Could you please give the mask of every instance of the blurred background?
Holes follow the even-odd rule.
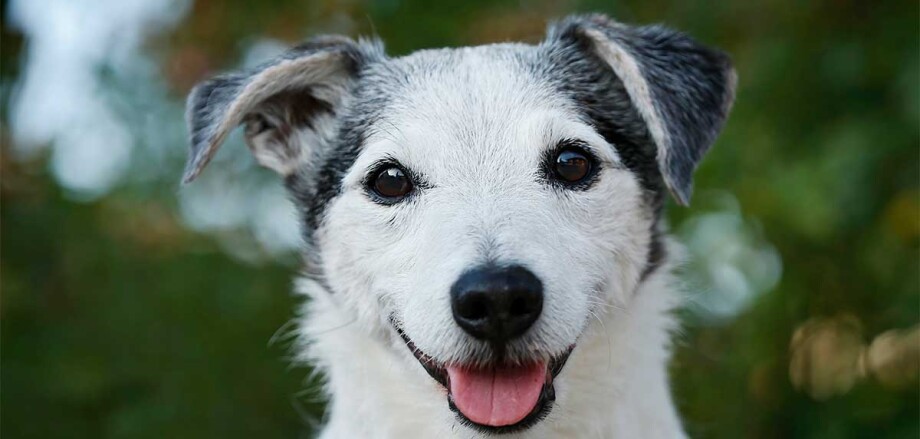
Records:
[[[307,36],[319,33],[382,36],[392,56],[427,47],[468,45],[509,40],[539,41],[547,19],[579,11],[602,11],[628,23],[665,23],[731,53],[740,76],[736,105],[723,134],[697,173],[693,207],[668,209],[674,231],[688,247],[692,259],[682,274],[691,292],[672,367],[675,396],[691,436],[723,438],[812,437],[819,438],[920,437],[920,393],[916,379],[920,304],[920,82],[917,2],[844,0],[715,2],[699,0],[596,1],[578,0],[424,2],[401,0],[4,0],[0,54],[2,281],[0,319],[2,338],[2,434],[6,437],[312,437],[324,408],[308,367],[290,364],[289,322],[299,301],[289,291],[298,268],[296,219],[273,173],[256,167],[237,133],[195,185],[178,185],[185,154],[184,97],[194,83],[216,72],[257,64]]]

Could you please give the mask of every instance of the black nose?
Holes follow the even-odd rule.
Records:
[[[543,303],[543,291],[541,282],[531,271],[519,266],[508,267],[483,267],[464,273],[451,288],[451,303],[454,319],[466,332],[476,338],[502,344],[521,335],[531,327],[541,314]]]

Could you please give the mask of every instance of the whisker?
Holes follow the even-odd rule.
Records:
[[[285,340],[296,337],[297,335],[297,323],[296,319],[290,319],[281,326],[275,332],[270,338],[267,343],[267,347],[271,347],[280,340],[284,339]]]

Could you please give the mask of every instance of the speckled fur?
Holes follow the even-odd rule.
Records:
[[[466,48],[425,50],[389,59],[379,42],[322,36],[254,70],[221,76],[196,87],[189,97],[188,116],[192,146],[185,181],[196,178],[232,127],[246,123],[246,139],[259,163],[280,173],[302,215],[306,267],[296,290],[308,298],[300,319],[298,358],[313,363],[324,376],[330,402],[322,438],[481,437],[485,434],[461,424],[448,408],[443,387],[429,377],[397,334],[397,326],[421,350],[441,363],[480,364],[492,359],[490,346],[468,336],[453,322],[448,299],[450,286],[466,269],[486,263],[523,265],[540,277],[545,289],[543,312],[533,328],[506,348],[510,360],[548,359],[576,346],[566,367],[555,380],[557,400],[546,419],[510,437],[683,437],[666,378],[670,335],[677,325],[672,313],[682,297],[670,272],[679,259],[679,245],[667,239],[661,213],[668,191],[680,205],[690,202],[692,172],[717,135],[731,107],[735,78],[727,56],[661,26],[630,27],[598,15],[570,17],[552,25],[540,45],[502,44]],[[598,175],[584,190],[572,191],[546,182],[545,159],[559,144],[576,138],[597,159]],[[397,161],[416,177],[416,190],[395,206],[376,203],[365,185],[368,174],[380,160]]]

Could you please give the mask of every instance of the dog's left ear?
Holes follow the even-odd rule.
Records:
[[[734,99],[736,75],[728,55],[704,46],[685,35],[660,26],[633,27],[618,23],[601,14],[569,17],[550,27],[547,40],[551,44],[572,45],[607,64],[620,79],[634,106],[646,124],[657,149],[657,162],[665,184],[679,204],[688,205],[692,190],[692,175],[698,163],[721,129]]]
[[[340,36],[320,36],[291,49],[273,60],[251,70],[221,75],[197,85],[188,96],[186,114],[191,146],[183,178],[184,183],[194,180],[208,163],[229,133],[238,125],[244,124],[246,142],[259,164],[287,177],[309,162],[311,157],[327,139],[336,125],[336,116],[351,92],[363,66],[384,55],[379,41],[356,41]]]

